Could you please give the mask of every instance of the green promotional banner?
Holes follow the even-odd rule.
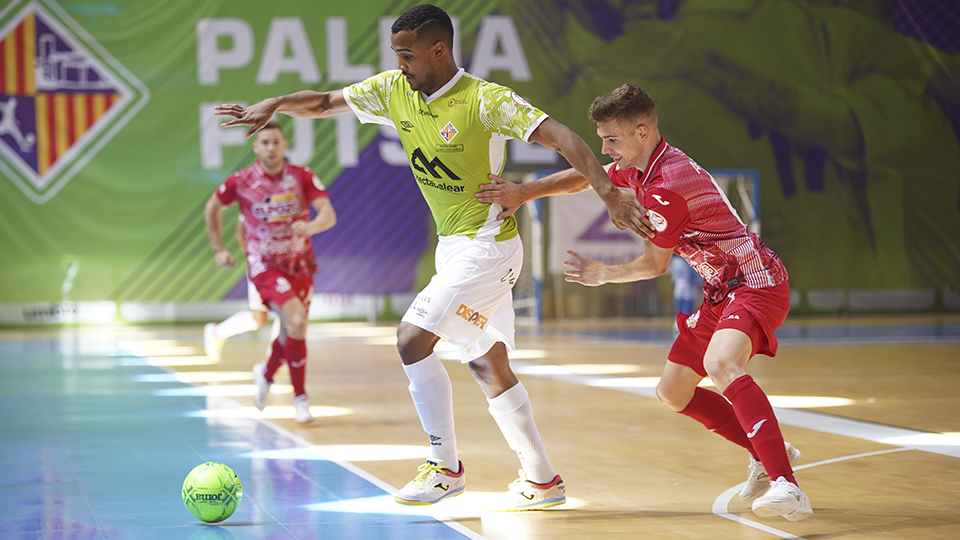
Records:
[[[955,16],[937,17],[951,2],[839,2],[765,0],[711,1],[463,0],[437,3],[455,18],[457,63],[478,76],[504,84],[582,135],[599,153],[600,143],[585,112],[594,98],[626,82],[642,85],[656,101],[663,135],[708,169],[747,169],[760,171],[762,237],[786,262],[793,290],[960,290],[960,29]],[[203,229],[203,203],[228,174],[252,164],[253,157],[243,129],[223,129],[211,109],[221,103],[246,103],[303,89],[334,90],[397,65],[389,45],[390,23],[416,2],[359,0],[352,2],[163,1],[12,0],[0,15],[0,303],[17,304],[89,301],[216,302],[236,290],[246,268],[216,269]],[[289,161],[312,167],[331,190],[342,221],[319,242],[341,250],[329,256],[351,270],[317,277],[317,291],[380,293],[416,290],[413,275],[432,233],[396,135],[347,116],[321,120],[280,118],[291,140]],[[516,145],[509,169],[557,168],[556,158]],[[390,246],[413,257],[401,266],[387,258]],[[236,207],[224,216],[232,224]]]

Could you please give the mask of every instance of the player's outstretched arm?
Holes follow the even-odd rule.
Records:
[[[673,250],[659,247],[653,244],[650,240],[646,240],[644,252],[641,256],[628,262],[614,265],[609,265],[587,258],[572,250],[567,250],[567,254],[571,256],[574,260],[567,260],[562,263],[568,267],[565,271],[565,281],[580,283],[587,286],[597,286],[607,283],[623,283],[651,279],[665,273],[671,259]]]
[[[322,118],[350,112],[349,106],[344,98],[342,90],[338,90],[327,92],[318,92],[310,90],[306,90],[278,97],[269,98],[247,107],[236,104],[225,104],[214,108],[215,115],[232,117],[234,119],[223,123],[221,127],[229,127],[241,125],[251,126],[245,135],[249,138],[270,121],[275,113],[281,113],[300,118]]]
[[[487,176],[491,179],[491,184],[480,184],[479,190],[475,195],[481,203],[498,203],[505,209],[497,215],[497,219],[504,219],[515,212],[525,202],[550,195],[579,193],[591,187],[587,181],[579,172],[571,168],[544,177],[528,183],[518,184],[504,180],[493,173]]]
[[[627,228],[646,238],[652,238],[654,233],[652,225],[645,215],[646,211],[635,196],[621,191],[614,186],[597,160],[589,146],[582,138],[564,125],[548,117],[535,131],[530,139],[544,146],[558,151],[589,183],[606,204],[612,222],[621,230]]]
[[[205,206],[204,214],[206,230],[216,262],[219,267],[226,268],[232,267],[235,262],[231,253],[223,246],[222,231],[222,210],[224,207],[214,192],[208,200]]]

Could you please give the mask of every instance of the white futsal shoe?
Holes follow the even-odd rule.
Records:
[[[459,472],[455,473],[445,468],[443,460],[438,458],[428,458],[425,464],[418,467],[418,475],[395,494],[395,501],[400,504],[414,506],[435,504],[447,498],[457,496],[465,490],[465,472],[462,462],[458,462]]]
[[[216,334],[216,323],[207,323],[204,327],[203,337],[204,339],[204,349],[206,356],[215,361],[220,361],[222,349],[225,343],[225,340],[219,339]]]
[[[739,496],[741,500],[748,501],[762,495],[770,488],[771,480],[765,469],[764,465],[758,460],[754,460],[751,455],[748,467],[748,478],[745,485],[740,491]],[[785,442],[785,449],[791,466],[798,462],[802,453],[789,443]]]
[[[294,397],[293,401],[295,414],[293,419],[299,424],[307,424],[315,420],[310,411],[310,406],[308,398],[306,394]]]
[[[513,511],[525,511],[538,510],[560,505],[566,503],[565,484],[559,475],[555,476],[553,480],[546,484],[537,484],[527,479],[522,469],[517,472],[519,477],[508,486],[508,495],[512,497],[511,503]]]
[[[258,410],[263,411],[266,405],[268,395],[269,395],[270,386],[272,383],[266,380],[264,373],[266,366],[265,362],[254,364],[253,369],[253,374],[255,386],[254,403],[255,406]]]
[[[772,517],[781,516],[790,521],[799,521],[813,514],[812,507],[806,494],[796,485],[788,481],[783,477],[779,477],[775,482],[771,482],[771,486],[765,495],[755,500],[752,505],[752,511],[759,517]]]

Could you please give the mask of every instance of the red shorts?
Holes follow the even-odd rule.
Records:
[[[717,329],[730,328],[741,330],[750,337],[752,344],[752,356],[756,354],[775,356],[778,344],[774,331],[785,321],[790,305],[789,283],[785,282],[776,286],[759,289],[740,287],[730,292],[726,299],[714,306],[705,301],[691,317],[679,312],[677,319],[679,334],[667,357],[672,362],[687,366],[703,377],[707,376],[703,363],[703,358],[713,334]]]
[[[298,297],[309,310],[313,292],[313,279],[312,275],[300,278],[295,278],[275,269],[270,268],[251,278],[252,281],[265,304],[275,310],[279,310],[282,305],[293,297]]]

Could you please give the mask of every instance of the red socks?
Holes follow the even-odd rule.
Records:
[[[272,344],[270,357],[267,361],[264,376],[271,383],[276,372],[285,360],[288,364],[295,397],[305,394],[304,386],[305,382],[306,348],[305,340],[297,340],[285,335],[285,343],[281,344],[279,338],[275,339]]]
[[[795,478],[786,453],[783,438],[776,417],[767,397],[750,375],[743,375],[731,383],[724,392],[724,396],[729,400],[742,428],[771,479],[775,480],[781,476],[796,485]]]
[[[294,395],[299,396],[305,394],[304,384],[305,380],[306,362],[306,347],[305,340],[298,340],[286,335],[286,342],[283,351],[283,356],[288,363],[292,384],[294,388]]]
[[[284,345],[280,343],[279,337],[272,342],[271,353],[266,363],[264,374],[267,381],[272,382],[275,374],[282,364],[284,360]]]
[[[717,393],[697,386],[693,397],[688,405],[678,413],[688,416],[701,423],[708,429],[730,441],[748,450],[754,459],[758,459],[753,446],[740,424],[732,406],[724,397]]]

